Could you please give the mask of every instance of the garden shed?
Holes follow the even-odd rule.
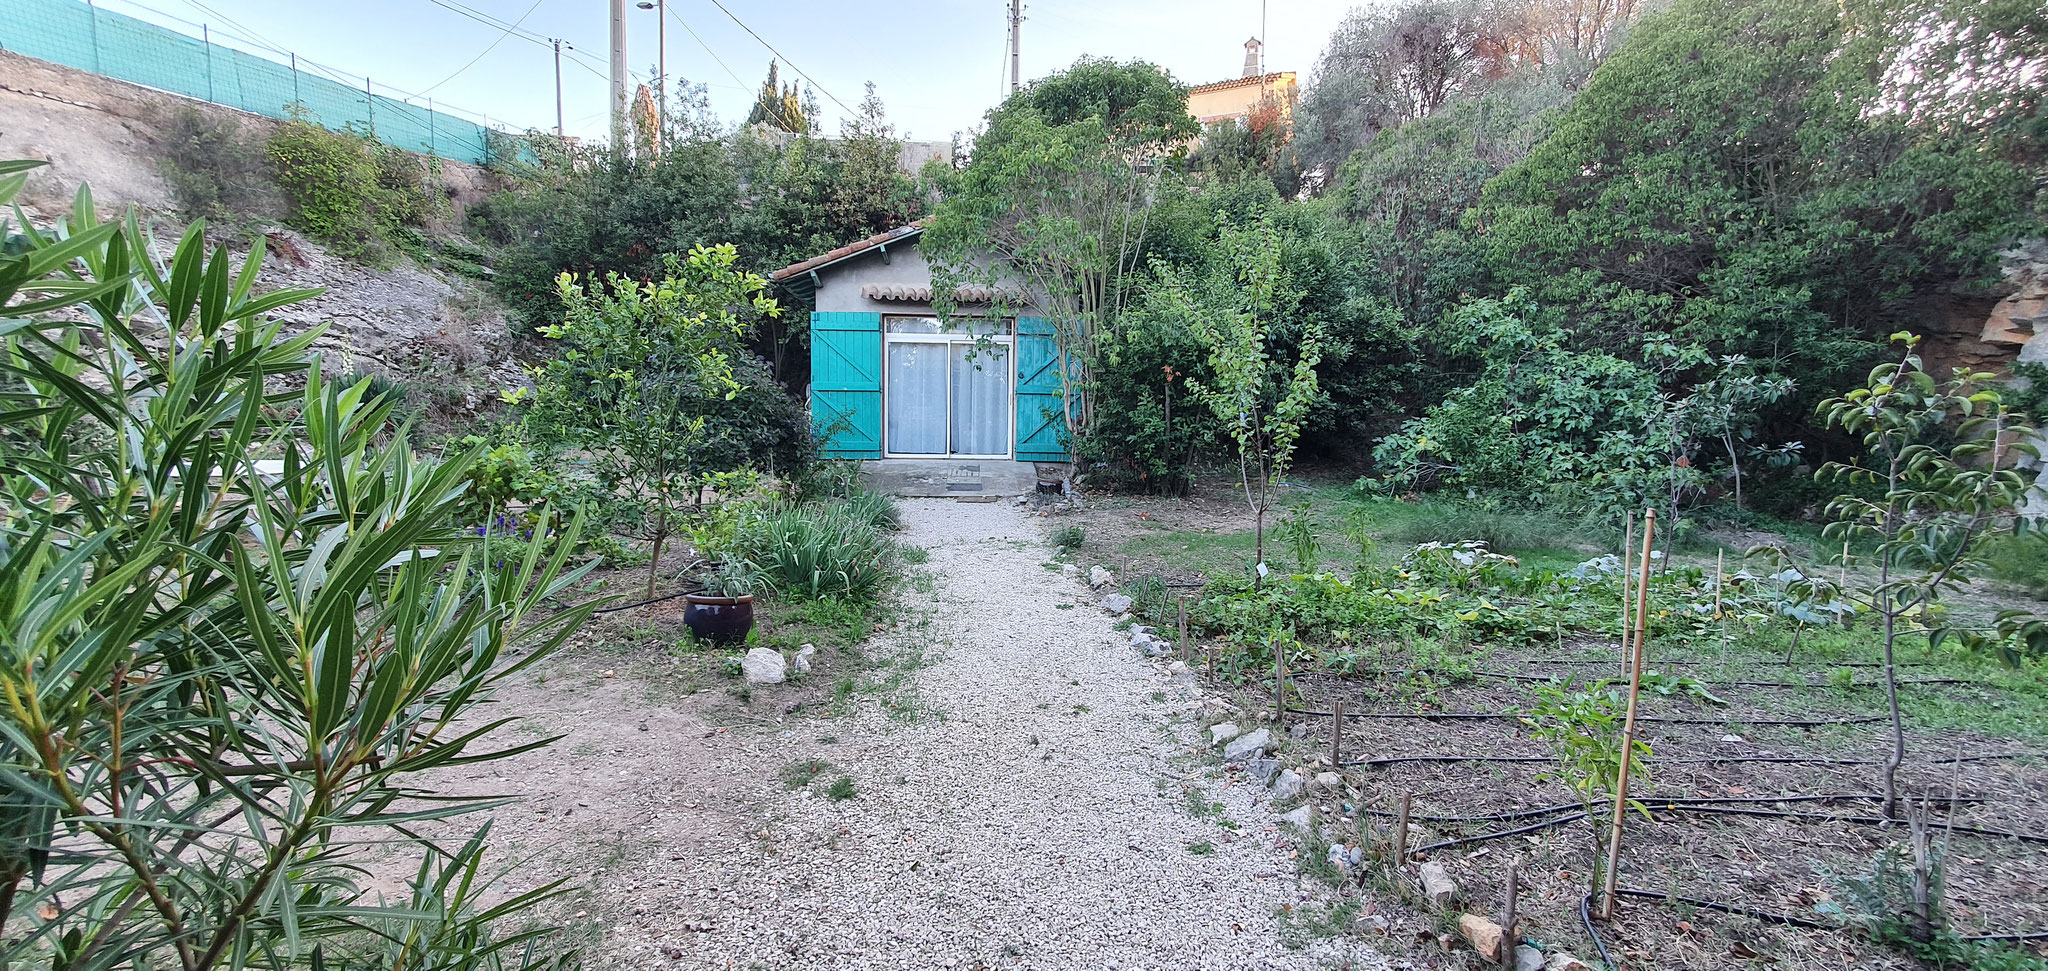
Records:
[[[827,457],[863,460],[876,487],[907,495],[1014,494],[1032,489],[1040,477],[1033,463],[1063,462],[1061,394],[1052,329],[1022,295],[978,286],[960,287],[951,319],[942,322],[932,304],[932,272],[917,246],[924,227],[913,223],[843,246],[768,274],[787,301],[812,307],[809,400],[812,421],[824,438]],[[1024,307],[1023,314],[997,315],[993,307]]]

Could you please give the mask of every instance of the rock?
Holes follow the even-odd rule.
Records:
[[[809,643],[805,643],[798,649],[793,658],[792,665],[795,672],[800,674],[809,672],[811,668],[811,660],[816,654],[816,647]]]
[[[1242,730],[1235,723],[1224,722],[1209,726],[1212,737],[1211,747],[1222,744],[1227,741],[1235,738],[1242,734]]]
[[[1290,730],[1291,736],[1298,739],[1307,737],[1309,729],[1307,723],[1297,722]]]
[[[1091,568],[1088,577],[1090,588],[1099,589],[1114,582],[1115,578],[1113,574],[1102,566],[1098,565]]]
[[[1246,771],[1261,783],[1266,784],[1270,783],[1280,770],[1278,761],[1273,759],[1255,758],[1246,764]]]
[[[1433,861],[1423,863],[1420,868],[1420,878],[1424,895],[1433,903],[1441,907],[1448,907],[1458,896],[1458,887],[1441,864]]]
[[[1516,971],[1545,971],[1545,964],[1543,952],[1538,948],[1527,944],[1515,946],[1515,965]]]
[[[756,684],[777,684],[785,681],[787,674],[787,665],[780,651],[757,647],[748,651],[741,663],[741,670],[746,681]]]
[[[1225,748],[1225,758],[1232,761],[1241,761],[1263,755],[1272,743],[1271,732],[1263,727],[1255,731],[1232,740]]]
[[[1362,865],[1365,857],[1365,849],[1362,845],[1354,844],[1349,846],[1348,850],[1351,863],[1354,867]]]
[[[1308,829],[1312,824],[1312,810],[1310,806],[1304,805],[1280,816],[1280,821],[1304,830]]]
[[[1592,971],[1591,967],[1573,955],[1566,952],[1554,952],[1547,955],[1542,966],[1543,971]]]
[[[1134,603],[1131,597],[1120,594],[1109,594],[1100,600],[1100,607],[1111,615],[1118,615],[1130,610]],[[1133,639],[1147,636],[1142,634],[1136,634]]]
[[[1342,778],[1337,772],[1323,772],[1315,775],[1315,782],[1317,786],[1324,789],[1333,790],[1339,789],[1342,785]]]
[[[1193,673],[1185,661],[1175,660],[1167,667],[1168,675],[1184,680],[1193,678]]]
[[[1272,796],[1277,801],[1283,801],[1291,799],[1299,795],[1304,787],[1304,779],[1292,769],[1287,769],[1280,772],[1274,781]]]
[[[1331,864],[1340,867],[1345,867],[1350,865],[1345,846],[1332,844],[1329,848],[1327,859]]]
[[[1483,962],[1498,963],[1504,947],[1505,932],[1499,925],[1488,919],[1474,914],[1465,914],[1460,916],[1458,923],[1459,932]]]

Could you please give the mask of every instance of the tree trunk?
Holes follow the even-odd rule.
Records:
[[[1742,471],[1737,451],[1734,445],[1732,437],[1724,435],[1723,442],[1730,456],[1735,503],[1739,511],[1745,508],[1742,486]]]
[[[645,599],[652,599],[654,595],[655,585],[667,532],[666,511],[658,515],[653,544],[652,554],[647,572]]]
[[[1900,704],[1898,695],[1894,651],[1896,632],[1896,610],[1888,602],[1885,606],[1884,665],[1893,749],[1884,766],[1883,779],[1883,790],[1885,813],[1888,818],[1899,819],[1896,776],[1905,756],[1905,743]]]

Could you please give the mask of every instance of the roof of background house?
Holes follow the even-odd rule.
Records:
[[[784,282],[887,244],[919,235],[923,232],[927,220],[921,219],[908,225],[895,228],[837,248],[769,273],[768,277],[771,281]]]
[[[1295,72],[1274,72],[1260,76],[1242,77],[1196,86],[1189,89],[1189,94],[1249,85],[1262,85],[1270,83],[1279,83],[1282,79],[1294,77]]]

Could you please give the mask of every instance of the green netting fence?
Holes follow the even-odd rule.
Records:
[[[329,128],[367,131],[386,142],[414,152],[474,163],[484,163],[490,151],[485,125],[373,91],[367,78],[355,86],[215,42],[208,27],[200,38],[76,0],[0,0],[0,49],[268,117],[286,120],[297,105],[300,116]]]

